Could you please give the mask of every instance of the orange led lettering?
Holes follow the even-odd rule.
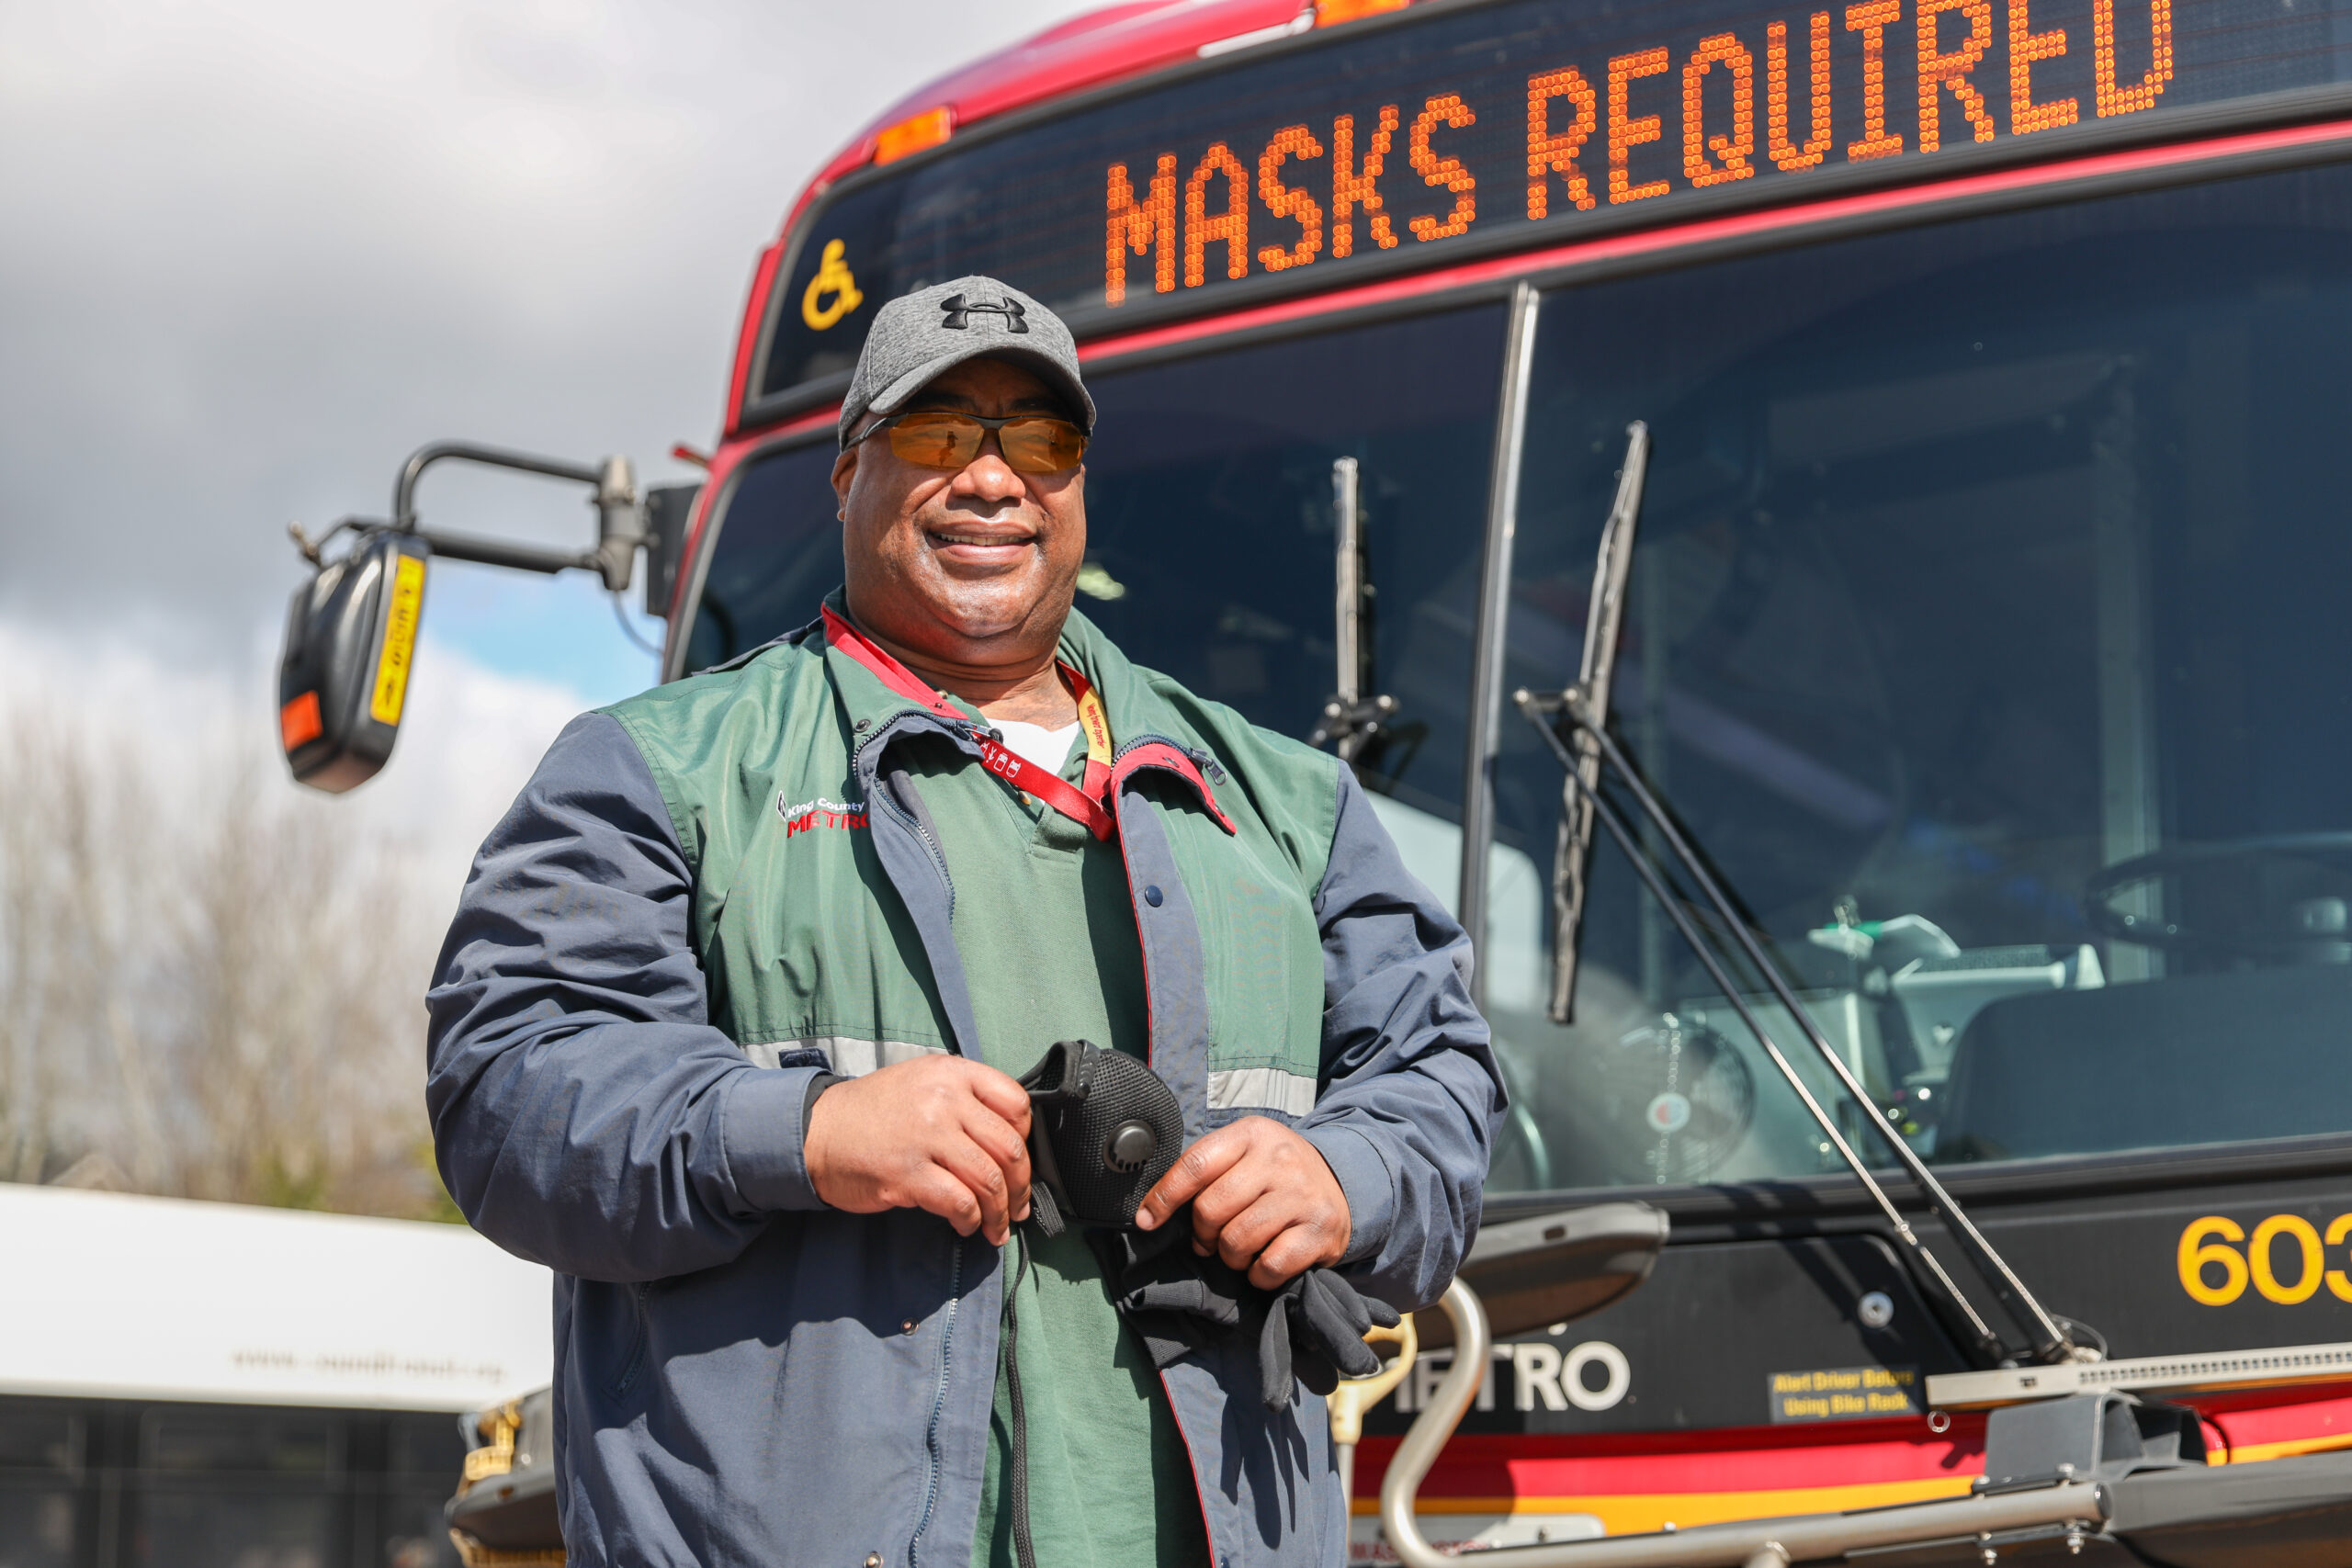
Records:
[[[1768,28],[1768,90],[1767,104],[1768,150],[1775,164],[1783,171],[1792,172],[1820,164],[1832,141],[1830,72],[1830,12],[1813,13],[1810,22],[1810,115],[1807,139],[1801,148],[1791,141],[1786,23],[1775,22]]]
[[[1442,220],[1429,215],[1410,219],[1408,228],[1418,239],[1424,242],[1464,233],[1476,217],[1475,178],[1460,161],[1436,153],[1430,143],[1432,131],[1441,123],[1458,130],[1475,124],[1476,115],[1458,95],[1429,97],[1422,112],[1416,118],[1408,135],[1408,157],[1412,167],[1423,176],[1425,184],[1451,191],[1456,199],[1450,214]]]
[[[1863,103],[1864,134],[1861,140],[1848,144],[1848,161],[1856,162],[1901,153],[1904,144],[1901,136],[1888,133],[1885,124],[1884,29],[1901,19],[1901,0],[1871,0],[1847,7],[1845,15],[1846,28],[1864,35]]]
[[[1259,194],[1272,215],[1295,220],[1301,228],[1301,237],[1294,246],[1271,245],[1259,250],[1258,260],[1269,271],[1279,271],[1311,262],[1319,254],[1323,241],[1323,214],[1321,207],[1306,189],[1283,186],[1280,178],[1282,163],[1288,157],[1317,158],[1325,151],[1306,125],[1298,125],[1277,131],[1261,154],[1259,164]]]
[[[2101,118],[2137,112],[2152,107],[2173,74],[2171,31],[2171,0],[2152,0],[2152,62],[2138,85],[2125,89],[2118,85],[2114,0],[2094,0],[2095,89],[2097,112]]]
[[[1564,177],[1568,197],[1578,209],[1590,210],[1597,203],[1576,157],[1597,125],[1597,101],[1593,89],[1573,67],[1531,76],[1527,89],[1527,215],[1532,221],[1548,216],[1549,175],[1555,173]],[[1549,103],[1555,97],[1567,97],[1577,108],[1572,124],[1555,133],[1551,128]]]
[[[2030,29],[2030,0],[2008,0],[2008,32],[2012,135],[2072,125],[2078,119],[2078,102],[2074,96],[2038,105],[2033,101],[2030,71],[2034,62],[2064,57],[2067,51],[2067,35],[2062,28],[2037,34]]]
[[[1138,256],[1155,249],[1154,287],[1156,292],[1170,292],[1175,287],[1175,159],[1173,153],[1160,155],[1145,200],[1137,203],[1126,164],[1112,164],[1108,170],[1104,298],[1106,305],[1122,304],[1126,293],[1126,258],[1130,249]]]
[[[1611,59],[1608,71],[1610,176],[1610,197],[1613,205],[1667,194],[1670,183],[1664,178],[1635,186],[1630,182],[1629,152],[1635,145],[1662,140],[1660,116],[1630,117],[1629,95],[1632,79],[1665,73],[1670,67],[1669,51],[1661,47]],[[1897,4],[1899,0],[1884,0],[1888,5]]]
[[[1748,159],[1754,149],[1754,75],[1752,56],[1735,36],[1725,33],[1704,39],[1683,69],[1682,81],[1685,173],[1691,185],[1702,187],[1751,176],[1755,171]],[[1732,85],[1732,135],[1705,136],[1704,81],[1711,69],[1719,62],[1726,68]]]
[[[1384,171],[1385,156],[1399,121],[1397,105],[1382,107],[1360,167],[1354,162],[1354,116],[1341,116],[1335,118],[1332,144],[1331,253],[1336,259],[1351,255],[1353,248],[1353,226],[1351,213],[1360,207],[1366,218],[1370,237],[1381,249],[1393,248],[1397,242],[1375,184]]]
[[[1918,93],[1920,110],[1919,145],[1923,152],[1936,152],[1940,146],[1940,94],[1946,88],[1956,97],[1978,143],[1993,141],[1996,132],[1982,95],[1969,80],[1969,74],[1989,48],[1994,35],[1990,0],[1921,0],[1917,10]],[[1960,49],[1948,53],[1939,51],[1939,17],[1947,11],[1960,11],[1968,22],[1968,37]]]
[[[1227,247],[1227,276],[1236,280],[1246,276],[1248,268],[1249,174],[1224,142],[1213,142],[1185,184],[1185,285],[1199,288],[1205,280],[1204,248],[1221,240]],[[1211,219],[1206,212],[1205,187],[1211,179],[1221,174],[1227,179],[1228,197],[1226,211]]]

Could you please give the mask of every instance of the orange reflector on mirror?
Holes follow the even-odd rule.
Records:
[[[288,754],[322,733],[322,724],[318,696],[316,691],[307,691],[281,706],[280,716],[282,750]]]
[[[954,113],[951,106],[941,106],[900,121],[881,130],[877,135],[874,161],[877,164],[888,163],[945,141],[952,134],[954,128]]]

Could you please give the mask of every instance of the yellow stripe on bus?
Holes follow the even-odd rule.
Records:
[[[2352,1431],[2324,1436],[2262,1444],[2241,1445],[2210,1456],[2210,1462],[2241,1464],[2352,1448]]]
[[[401,553],[397,558],[384,639],[376,673],[370,707],[371,716],[379,723],[395,727],[400,721],[417,634],[425,571],[422,558]]]
[[[1422,1497],[1416,1507],[1421,1515],[1552,1515],[1576,1513],[1598,1517],[1609,1535],[1655,1532],[1670,1524],[1677,1528],[1797,1515],[1843,1511],[1967,1495],[1973,1476],[1953,1476],[1909,1481],[1746,1492],[1564,1496],[1472,1497],[1466,1496]],[[1377,1499],[1356,1498],[1351,1511],[1361,1516],[1377,1514]]]

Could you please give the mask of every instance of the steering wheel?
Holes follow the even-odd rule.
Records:
[[[2118,910],[2113,902],[2119,894],[2132,886],[2182,873],[2261,860],[2352,860],[2352,830],[2251,836],[2206,843],[2172,846],[2120,862],[2093,874],[2085,885],[2086,917],[2094,930],[2106,937],[2179,953],[2221,952],[2243,956],[2308,957],[2315,942],[2352,948],[2352,934],[2340,917],[2324,929],[2314,924],[2301,930],[2254,928],[2235,934],[2186,927],[2175,920]],[[2352,902],[2352,864],[2346,864],[2346,902]]]

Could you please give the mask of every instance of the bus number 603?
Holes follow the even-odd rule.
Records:
[[[2250,1238],[2237,1222],[2218,1215],[2195,1219],[2182,1233],[2177,1247],[2177,1269],[2181,1286],[2195,1302],[2210,1306],[2223,1306],[2238,1301],[2250,1282],[2264,1299],[2289,1306],[2312,1299],[2324,1282],[2336,1299],[2352,1303],[2352,1279],[2342,1268],[2326,1268],[2325,1251],[2352,1238],[2352,1213],[2330,1220],[2324,1236],[2311,1221],[2296,1214],[2274,1214],[2257,1223]],[[2289,1265],[2289,1277],[2282,1279],[2274,1264],[2274,1247],[2283,1240],[2290,1240],[2299,1258]]]

